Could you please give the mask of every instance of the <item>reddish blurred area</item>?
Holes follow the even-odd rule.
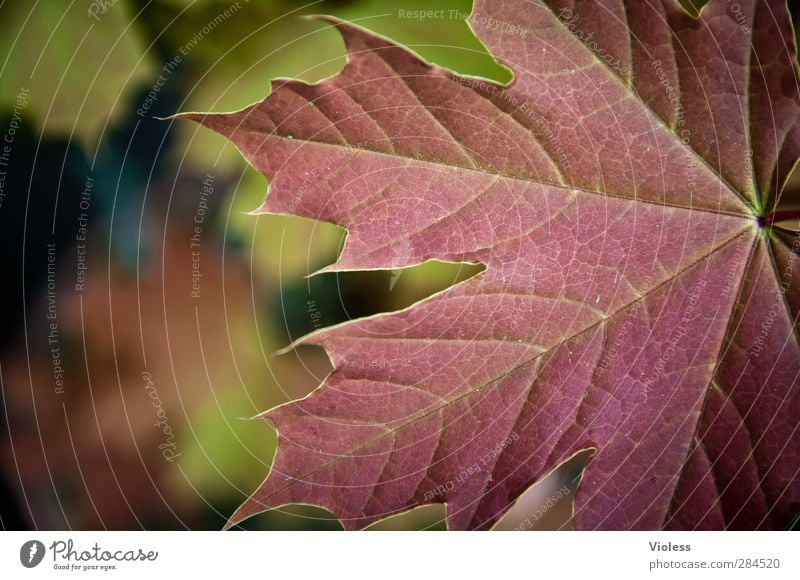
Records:
[[[247,268],[233,255],[223,263],[221,249],[208,243],[202,249],[200,298],[192,298],[193,251],[186,228],[172,228],[162,231],[153,253],[137,272],[109,260],[107,246],[95,243],[87,247],[90,274],[81,293],[75,291],[75,271],[68,261],[56,272],[54,302],[49,309],[47,292],[31,308],[26,341],[3,359],[2,376],[10,444],[3,452],[4,472],[15,476],[33,527],[49,529],[137,528],[141,526],[178,527],[192,521],[191,487],[175,458],[191,434],[191,420],[225,388],[246,388],[230,381],[238,375],[234,340],[224,330],[247,320],[252,304]],[[63,387],[56,387],[56,374],[63,378]]]

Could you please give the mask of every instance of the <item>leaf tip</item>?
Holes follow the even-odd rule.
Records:
[[[165,118],[167,120],[189,120],[223,135],[231,139],[235,130],[241,126],[249,110],[245,108],[243,111],[228,113],[186,112],[182,112],[171,115]]]
[[[308,14],[299,16],[301,19],[309,21],[320,21],[325,22],[334,26],[341,24],[346,24],[346,21],[338,17],[332,15],[326,14]]]
[[[332,15],[307,15],[303,17],[308,20],[319,21],[323,22],[332,26],[339,32],[345,44],[348,54],[352,55],[375,47],[377,42],[379,46],[386,43],[386,39],[372,31],[351,22]]]
[[[258,216],[269,212],[268,207],[268,201],[265,199],[259,206],[251,210],[243,211],[240,212],[241,215],[254,216]],[[267,195],[264,196],[267,198]]]
[[[292,351],[296,345],[296,340],[286,346],[273,351],[269,354],[269,358],[276,358]]]

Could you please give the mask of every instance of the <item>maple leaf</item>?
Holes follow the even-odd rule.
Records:
[[[270,193],[259,212],[297,215],[338,224],[349,231],[341,257],[325,271],[404,268],[431,259],[485,264],[485,272],[407,309],[321,330],[296,342],[324,346],[335,369],[313,394],[262,414],[279,431],[279,449],[266,482],[234,513],[230,524],[285,503],[308,503],[326,507],[350,530],[425,503],[445,502],[450,529],[489,529],[528,487],[582,449],[596,449],[576,495],[574,521],[579,529],[783,528],[798,511],[798,438],[800,353],[796,323],[800,301],[799,237],[775,226],[781,189],[800,152],[800,110],[792,28],[783,0],[711,1],[696,18],[683,11],[677,0],[516,1],[477,0],[469,23],[494,56],[515,73],[509,86],[460,76],[425,62],[404,48],[345,22],[332,20],[347,44],[348,64],[340,74],[315,85],[280,79],[265,100],[237,113],[184,115],[231,138],[248,161],[270,179]]]

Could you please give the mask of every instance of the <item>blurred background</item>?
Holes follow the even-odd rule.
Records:
[[[272,79],[283,76],[315,81],[337,73],[345,63],[343,42],[330,26],[301,16],[332,13],[407,45],[426,59],[462,73],[508,82],[511,73],[492,59],[466,25],[471,0],[208,1],[64,0],[29,2],[0,2],[0,233],[3,250],[0,355],[0,524],[6,529],[217,529],[266,476],[277,444],[273,428],[255,416],[273,406],[309,394],[331,369],[323,350],[306,347],[278,356],[273,353],[312,330],[370,314],[400,309],[475,274],[480,268],[433,262],[406,270],[306,276],[335,260],[345,233],[338,227],[296,218],[245,214],[261,203],[268,185],[223,138],[186,121],[158,120],[180,111],[231,111],[266,97]],[[572,496],[587,454],[573,459],[527,493],[503,528],[568,529]],[[330,513],[310,506],[289,506],[254,517],[240,526],[252,529],[342,529]],[[442,506],[427,506],[375,525],[379,529],[444,529]],[[445,10],[444,18],[413,19],[402,16],[412,10]]]

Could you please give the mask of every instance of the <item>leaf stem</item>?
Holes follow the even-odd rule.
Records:
[[[758,220],[764,225],[771,225],[777,222],[792,220],[800,220],[800,210],[789,210],[787,211],[777,211],[765,217],[762,217]]]

